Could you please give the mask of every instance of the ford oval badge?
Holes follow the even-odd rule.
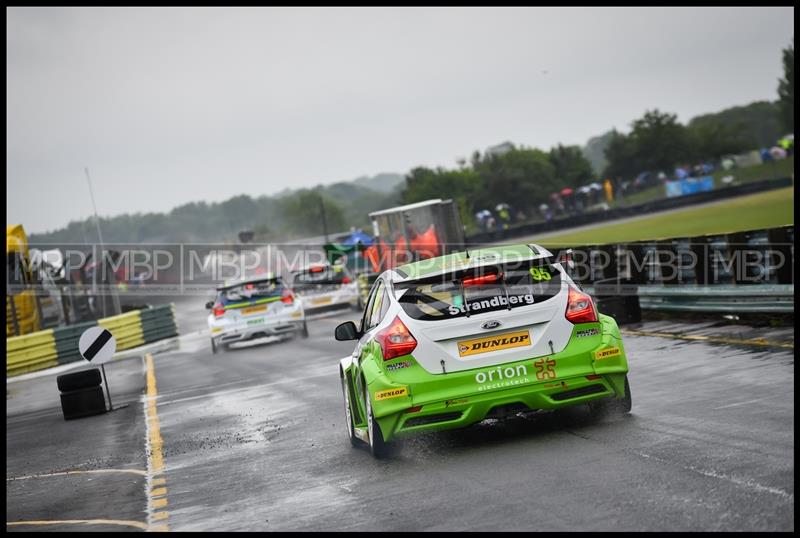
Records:
[[[492,320],[486,322],[481,325],[482,328],[488,330],[494,329],[500,326],[501,322],[496,320]]]

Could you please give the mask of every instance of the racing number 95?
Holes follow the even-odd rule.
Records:
[[[551,280],[551,275],[548,270],[543,268],[531,267],[529,272],[534,280],[538,281],[547,280],[545,281]]]

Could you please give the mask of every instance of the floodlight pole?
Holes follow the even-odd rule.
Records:
[[[85,167],[85,172],[89,188],[91,200],[93,206],[95,222],[97,229],[101,249],[99,269],[104,270],[105,267],[103,262],[104,244],[98,217],[91,179],[89,173],[88,167]],[[119,299],[117,294],[115,274],[114,274],[113,267],[110,276],[111,290],[112,300],[115,314],[121,314],[121,309]],[[105,298],[102,303],[105,305]]]
[[[321,216],[322,220],[323,230],[324,236],[324,240],[326,244],[329,242],[327,225],[325,213],[324,203],[321,193],[319,196]]]

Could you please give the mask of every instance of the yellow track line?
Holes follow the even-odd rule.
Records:
[[[163,444],[157,412],[157,390],[155,373],[152,355],[148,352],[145,356],[146,376],[146,395],[144,399],[146,426],[147,431],[146,444],[148,459],[148,468],[146,490],[148,505],[148,525],[146,530],[153,532],[170,530],[166,522],[170,514],[164,509],[168,503],[166,496],[166,480],[162,475],[164,471],[164,462],[162,450]],[[156,520],[159,524],[153,525]]]
[[[775,347],[787,349],[794,349],[793,343],[786,343],[770,342],[763,338],[743,339],[698,335],[683,335],[672,333],[633,330],[631,329],[620,329],[621,334],[640,336],[652,336],[677,339],[734,345],[744,345],[768,347]]]
[[[8,481],[22,480],[36,478],[45,478],[49,477],[73,475],[86,474],[126,473],[128,473],[142,476],[146,476],[146,471],[134,469],[101,469],[99,470],[79,470],[51,473],[47,473],[14,477],[7,478]]]
[[[145,530],[148,530],[148,525],[141,522],[130,520],[87,519],[83,520],[40,520],[7,522],[7,526],[20,526],[31,525],[35,526],[44,525],[66,525],[70,524],[91,525],[107,525],[130,526]]]

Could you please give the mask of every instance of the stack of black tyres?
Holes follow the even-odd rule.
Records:
[[[65,420],[80,418],[104,413],[107,412],[104,394],[101,384],[102,380],[99,368],[95,368],[58,376],[57,383],[60,394],[62,410]]]

